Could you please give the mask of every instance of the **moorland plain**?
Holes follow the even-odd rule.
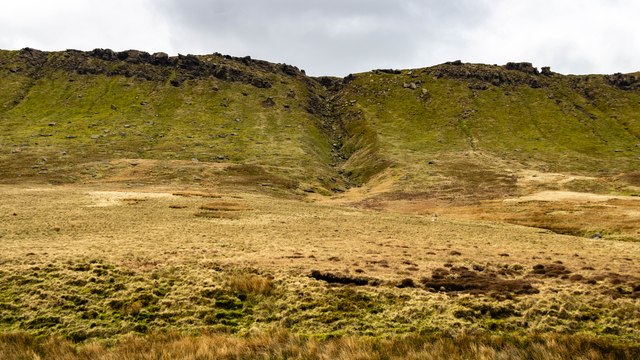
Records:
[[[311,78],[293,66],[219,55],[170,57],[133,51],[118,53],[107,51],[46,53],[25,49],[0,52],[0,184],[0,357],[19,358],[367,358],[633,358],[640,353],[640,122],[640,83],[635,74],[566,76],[520,64],[492,66],[454,62],[417,70],[380,70],[339,78]]]

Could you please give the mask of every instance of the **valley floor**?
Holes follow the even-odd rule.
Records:
[[[284,330],[287,343],[298,337],[317,339],[324,346],[339,346],[321,339],[360,337],[352,346],[372,347],[368,339],[445,336],[453,341],[460,336],[489,337],[493,334],[524,338],[539,336],[586,336],[589,340],[632,349],[640,340],[640,242],[561,235],[545,229],[515,225],[489,217],[480,221],[477,214],[498,213],[496,207],[473,205],[448,209],[399,201],[374,210],[356,202],[280,198],[248,192],[179,187],[104,185],[0,185],[0,219],[0,330],[4,333],[0,353],[14,351],[16,336],[35,347],[44,345],[28,336],[55,336],[86,345],[98,340],[102,345],[131,341],[130,334],[236,334],[223,341],[252,341],[250,336]],[[513,206],[539,199],[500,201],[501,206]],[[614,197],[589,199],[597,202],[636,201]],[[183,342],[203,342],[184,338]],[[569,202],[556,203],[559,208]]]

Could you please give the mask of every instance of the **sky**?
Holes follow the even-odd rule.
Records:
[[[109,48],[118,51],[133,49],[171,54],[210,54],[216,52],[291,64],[306,70],[307,74],[339,76],[381,68],[419,68],[455,60],[474,63],[503,64],[510,61],[531,62],[537,67],[550,66],[554,71],[565,74],[632,72],[640,70],[640,29],[637,18],[640,13],[640,0],[306,0],[4,0],[0,0],[0,49],[14,50],[29,47],[50,51],[70,49],[86,50]]]

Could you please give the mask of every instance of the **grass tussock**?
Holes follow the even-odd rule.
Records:
[[[227,285],[232,291],[243,294],[262,295],[269,295],[272,291],[274,287],[272,279],[267,277],[254,274],[243,274],[231,276],[227,281]]]
[[[637,359],[640,355],[640,347],[636,344],[615,343],[584,336],[570,336],[552,335],[539,337],[517,338],[477,335],[439,336],[411,336],[382,339],[359,337],[345,337],[322,340],[311,339],[282,330],[267,333],[254,333],[246,337],[223,334],[215,334],[192,337],[173,334],[138,336],[127,336],[110,348],[103,343],[91,343],[78,345],[56,338],[37,338],[22,333],[0,334],[0,357],[6,359],[124,359],[282,359],[286,358],[307,359],[541,359]]]

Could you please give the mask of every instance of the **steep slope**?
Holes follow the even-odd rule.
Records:
[[[220,181],[231,176],[231,182],[244,182],[288,189],[326,192],[344,188],[345,184],[330,165],[335,162],[332,144],[316,105],[325,90],[293,66],[219,55],[170,57],[161,53],[152,55],[134,50],[119,53],[98,49],[91,52],[68,51],[48,53],[23,48],[20,52],[0,51],[0,76],[3,85],[0,89],[0,180],[6,182],[29,179],[62,182],[90,179],[105,179],[118,173],[132,181],[144,181],[143,173],[135,179],[115,159],[146,159],[158,161],[137,164],[149,166],[150,181],[203,181],[214,178]],[[241,164],[232,168],[204,166],[212,163]]]
[[[634,74],[605,76],[565,76],[550,72],[548,68],[541,74],[528,63],[511,63],[506,66],[492,66],[455,62],[422,69],[400,71],[380,70],[350,76],[336,97],[346,124],[353,123],[375,145],[357,162],[347,161],[345,170],[363,174],[362,183],[380,172],[384,163],[391,164],[382,177],[393,181],[392,192],[441,197],[472,196],[476,198],[491,198],[517,193],[518,174],[525,169],[603,177],[611,177],[626,174],[629,184],[636,184],[640,165],[640,81]]]
[[[640,81],[637,74],[566,76],[543,69],[542,74],[526,62],[495,66],[454,62],[428,68],[409,70],[378,70],[341,78],[310,78],[294,66],[220,55],[170,57],[163,53],[151,54],[133,50],[121,52],[99,49],[89,52],[71,50],[48,53],[26,48],[20,51],[0,51],[0,182],[45,181],[55,183],[91,181],[257,185],[290,193],[318,192],[324,194],[343,191],[352,186],[380,187],[387,198],[433,198],[465,201],[523,195],[522,178],[531,172],[572,174],[598,180],[570,182],[559,189],[633,192],[640,183]]]

